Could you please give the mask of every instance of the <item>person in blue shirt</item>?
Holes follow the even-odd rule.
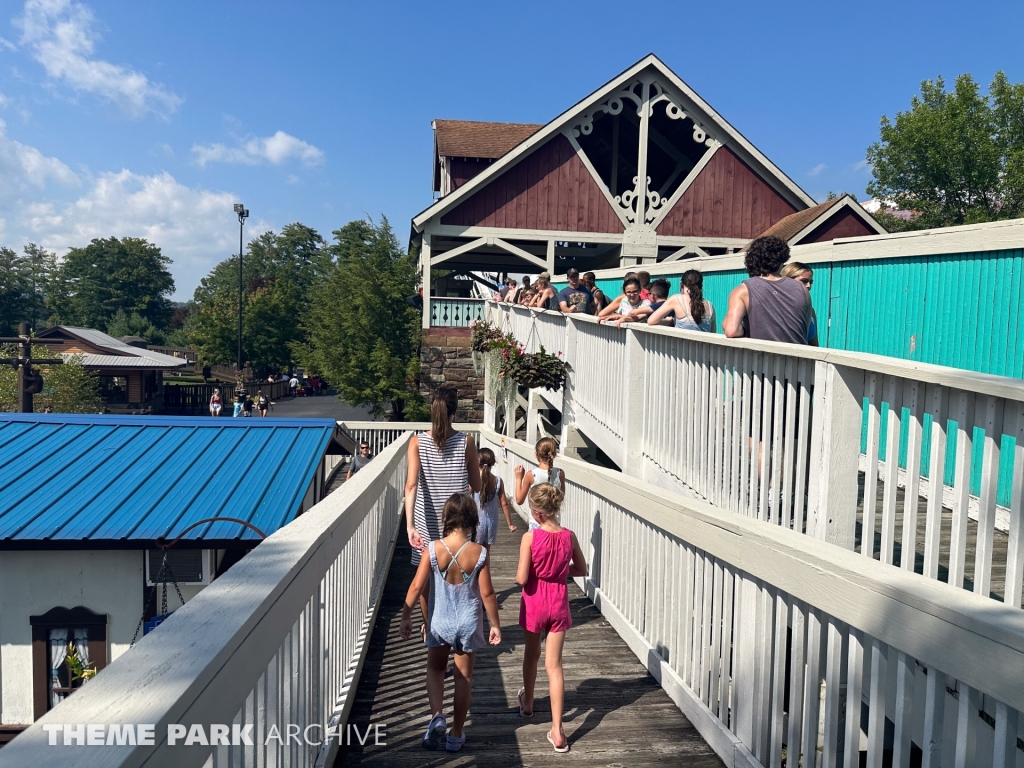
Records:
[[[592,314],[591,310],[593,299],[589,289],[580,281],[580,272],[575,268],[571,268],[566,272],[569,285],[561,290],[558,295],[559,307],[563,313],[571,313]]]

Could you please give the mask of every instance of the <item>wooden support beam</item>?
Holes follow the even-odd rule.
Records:
[[[490,244],[500,248],[505,251],[521,258],[529,263],[542,268],[546,267],[545,262],[527,251],[500,238],[488,238]]]
[[[488,243],[489,238],[478,238],[434,257],[430,258],[429,263],[432,266],[451,259],[473,250]]]
[[[549,239],[547,243],[546,264],[547,271],[553,276],[555,273],[555,239]]]
[[[702,258],[710,258],[710,256],[704,249],[697,245],[689,244],[672,253],[668,258],[664,259],[662,263],[676,261],[680,260],[686,256],[691,255]]]
[[[432,235],[425,233],[423,239],[420,255],[421,262],[422,284],[422,328],[426,329],[430,327],[431,314],[431,281],[430,277],[431,273],[431,245]]]

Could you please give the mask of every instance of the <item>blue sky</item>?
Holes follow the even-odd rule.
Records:
[[[1019,33],[1024,26],[1024,3],[994,1],[978,7],[939,0],[882,4],[727,2],[712,3],[532,2],[314,2],[1,0],[0,27],[0,243],[17,248],[33,240],[60,252],[99,236],[149,237],[172,259],[178,299],[188,298],[204,273],[238,246],[232,203],[241,199],[251,210],[247,236],[299,220],[325,234],[357,217],[386,215],[404,243],[412,216],[430,203],[431,119],[448,118],[544,123],[652,51],[813,197],[822,200],[829,189],[862,195],[871,173],[864,162],[865,148],[878,137],[878,118],[907,108],[922,79],[969,72],[985,85],[1000,68],[1016,83],[1024,79]]]

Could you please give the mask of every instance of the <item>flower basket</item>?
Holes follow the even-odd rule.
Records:
[[[556,391],[563,387],[569,367],[560,356],[547,353],[542,346],[538,353],[523,353],[520,348],[506,358],[502,371],[506,377],[511,377],[521,386],[531,389],[538,388]]]

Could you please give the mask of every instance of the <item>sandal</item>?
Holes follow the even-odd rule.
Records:
[[[466,741],[466,734],[464,729],[462,737],[457,738],[449,734],[446,738],[445,750],[449,752],[459,752]]]
[[[446,732],[447,728],[445,716],[439,713],[433,716],[430,721],[426,732],[422,740],[422,748],[433,751],[437,750],[446,737]]]
[[[556,753],[565,753],[569,752],[570,748],[569,743],[567,738],[564,745],[560,746],[556,745],[552,737],[551,730],[546,735],[548,740],[552,745]]]
[[[525,710],[525,707],[523,703],[523,698],[525,694],[525,688],[520,688],[517,694],[517,696],[519,707],[519,713],[520,717],[525,718],[532,717],[533,713],[531,712],[527,713]]]

